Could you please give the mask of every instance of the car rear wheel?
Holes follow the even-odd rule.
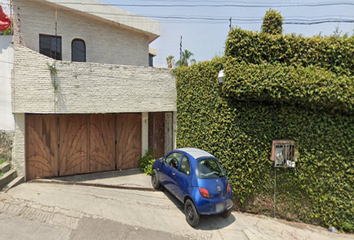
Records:
[[[184,206],[184,210],[186,218],[186,220],[190,226],[194,227],[198,225],[200,220],[200,216],[195,207],[193,203],[190,199],[187,199]]]
[[[231,207],[230,209],[225,211],[222,213],[221,212],[221,216],[224,218],[227,218],[231,215],[232,209]]]
[[[161,185],[160,184],[160,183],[156,169],[153,169],[152,171],[151,178],[151,182],[154,189],[159,189]]]

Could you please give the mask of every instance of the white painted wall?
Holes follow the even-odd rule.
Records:
[[[142,115],[142,158],[148,150],[148,134],[149,122],[148,116],[149,116],[148,112],[143,112]]]
[[[71,44],[74,39],[81,39],[85,41],[86,47],[86,62],[92,62],[114,64],[142,66],[148,66],[149,62],[149,36],[141,32],[121,26],[120,24],[112,22],[96,16],[60,6],[55,7],[55,5],[46,3],[46,1],[20,0],[14,0],[14,22],[15,26],[14,39],[15,43],[25,46],[39,53],[39,34],[55,35],[55,16],[57,8],[57,36],[61,36],[62,42],[62,60],[67,61],[71,61]]]
[[[13,68],[14,51],[12,41],[12,36],[0,36],[0,130],[13,131],[14,129],[14,118],[12,113],[11,102],[11,72]]]

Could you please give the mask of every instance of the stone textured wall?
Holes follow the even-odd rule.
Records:
[[[86,62],[92,62],[144,66],[148,66],[149,44],[149,39],[147,35],[121,27],[119,24],[75,11],[71,9],[57,6],[57,36],[62,36],[62,59],[66,61],[71,61],[71,43],[74,38],[83,39],[86,44]],[[25,46],[39,53],[39,34],[55,35],[55,5],[46,4],[45,1],[40,1],[16,0],[14,3],[14,20],[15,26],[14,39],[15,43]]]
[[[82,63],[62,61],[56,61],[55,65],[58,72],[56,76],[51,74],[47,64],[53,64],[54,60],[20,45],[15,45],[14,73],[12,79],[12,91],[13,113],[95,113],[150,112],[165,112],[176,111],[176,90],[175,79],[170,73],[171,70],[147,67],[128,66],[92,63]],[[55,90],[52,84],[55,81],[59,88]]]

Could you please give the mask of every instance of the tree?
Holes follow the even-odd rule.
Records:
[[[263,21],[261,29],[261,33],[266,33],[274,35],[278,34],[282,34],[283,30],[283,26],[282,28],[283,22],[283,18],[280,13],[275,10],[271,9],[269,9],[266,13],[263,19]]]
[[[171,55],[166,58],[168,68],[173,68],[173,67],[175,63],[174,56]]]
[[[196,62],[196,60],[194,59],[190,59],[190,58],[195,55],[194,54],[186,49],[182,52],[181,60],[178,60],[176,63],[176,65],[177,67],[182,66],[188,66],[188,60],[191,64],[195,64]]]

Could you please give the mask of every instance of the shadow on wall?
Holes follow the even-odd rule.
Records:
[[[10,162],[11,160],[12,153],[13,137],[13,132],[11,131],[6,131],[0,130],[0,160],[4,160],[6,162]]]
[[[3,51],[3,50],[7,50],[11,45],[12,48],[12,40],[13,36],[0,36],[0,43],[1,55]]]

